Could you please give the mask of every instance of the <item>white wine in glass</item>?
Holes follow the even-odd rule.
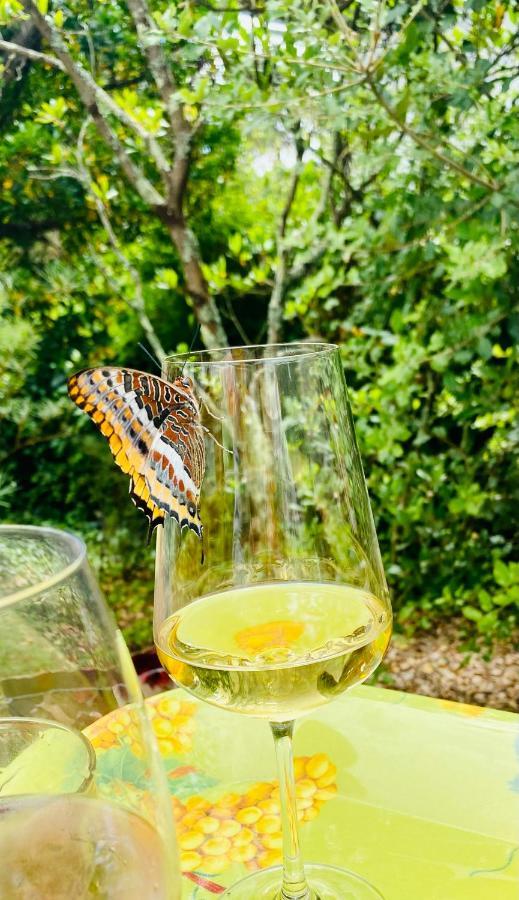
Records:
[[[365,680],[379,664],[387,648],[391,631],[391,608],[352,421],[338,348],[330,344],[299,344],[228,348],[166,359],[164,377],[171,383],[181,374],[192,380],[205,440],[206,469],[201,488],[200,512],[204,527],[202,554],[194,534],[183,532],[170,519],[157,537],[155,639],[160,661],[178,684],[208,703],[242,714],[270,720],[278,763],[283,830],[284,866],[256,873],[228,889],[228,897],[261,900],[367,900],[381,895],[358,875],[331,867],[311,865],[304,870],[299,851],[291,740],[295,719],[329,702],[350,687]]]
[[[386,607],[377,598],[361,589],[338,584],[287,581],[259,584],[212,594],[190,604],[164,622],[157,639],[160,661],[176,682],[207,702],[239,712],[280,722],[291,720],[324,704],[350,686],[369,676],[379,663],[388,643],[391,621]]]

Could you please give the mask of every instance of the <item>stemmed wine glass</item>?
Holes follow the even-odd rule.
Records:
[[[181,889],[170,798],[157,748],[147,719],[139,683],[128,650],[102,597],[87,563],[85,546],[78,538],[59,530],[26,526],[0,526],[0,860],[0,896],[5,900],[34,897],[68,900],[73,897],[119,900],[178,900]],[[124,707],[127,732],[112,735],[118,747],[94,748],[88,734],[93,722]]]
[[[200,409],[206,449],[206,469],[201,490],[201,517],[204,524],[203,553],[194,534],[183,532],[170,519],[158,535],[156,568],[155,639],[160,661],[178,684],[206,702],[241,714],[268,719],[273,733],[278,766],[283,837],[283,865],[252,874],[227,890],[230,898],[301,900],[363,900],[381,895],[356,874],[322,865],[303,866],[299,851],[292,746],[294,720],[331,701],[348,688],[365,680],[382,660],[391,634],[391,608],[351,415],[338,347],[319,343],[223,348],[167,358],[162,375],[171,383],[181,372],[192,379]]]

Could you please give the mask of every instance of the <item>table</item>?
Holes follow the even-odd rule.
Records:
[[[361,685],[297,723],[295,749],[302,850],[306,862],[323,862],[351,869],[371,881],[387,900],[517,900],[519,893],[519,715]],[[276,864],[280,859],[279,808],[272,740],[267,723],[209,707],[180,690],[169,690],[146,701],[166,768],[175,817],[184,879],[183,898],[206,900],[221,893],[224,887],[258,867]],[[115,755],[122,769],[132,761],[131,735],[125,729],[125,710],[117,710],[89,727],[87,733],[96,749],[98,770],[113,764]]]

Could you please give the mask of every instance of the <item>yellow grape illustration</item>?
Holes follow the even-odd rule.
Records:
[[[182,871],[218,875],[233,863],[243,863],[250,871],[280,863],[282,856],[281,813],[278,781],[257,783],[244,793],[227,793],[214,802],[195,794],[184,803],[173,797],[173,808],[176,821]],[[298,818],[303,824],[312,820],[317,816],[322,805],[337,794],[336,768],[325,753],[319,753],[312,756],[297,757],[295,761]]]

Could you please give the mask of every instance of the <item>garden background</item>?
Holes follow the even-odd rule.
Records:
[[[500,640],[508,654],[519,612],[519,565],[514,540],[518,502],[517,343],[519,336],[519,12],[514,2],[417,2],[330,0],[187,0],[171,4],[149,0],[54,0],[0,0],[0,514],[3,521],[58,525],[84,535],[102,584],[134,651],[150,644],[154,548],[146,546],[146,521],[128,500],[126,480],[116,468],[104,441],[66,397],[66,376],[86,366],[111,364],[151,369],[143,344],[155,358],[186,348],[199,324],[198,346],[304,339],[334,341],[340,345],[399,632],[432,633],[453,621],[462,652]]]

